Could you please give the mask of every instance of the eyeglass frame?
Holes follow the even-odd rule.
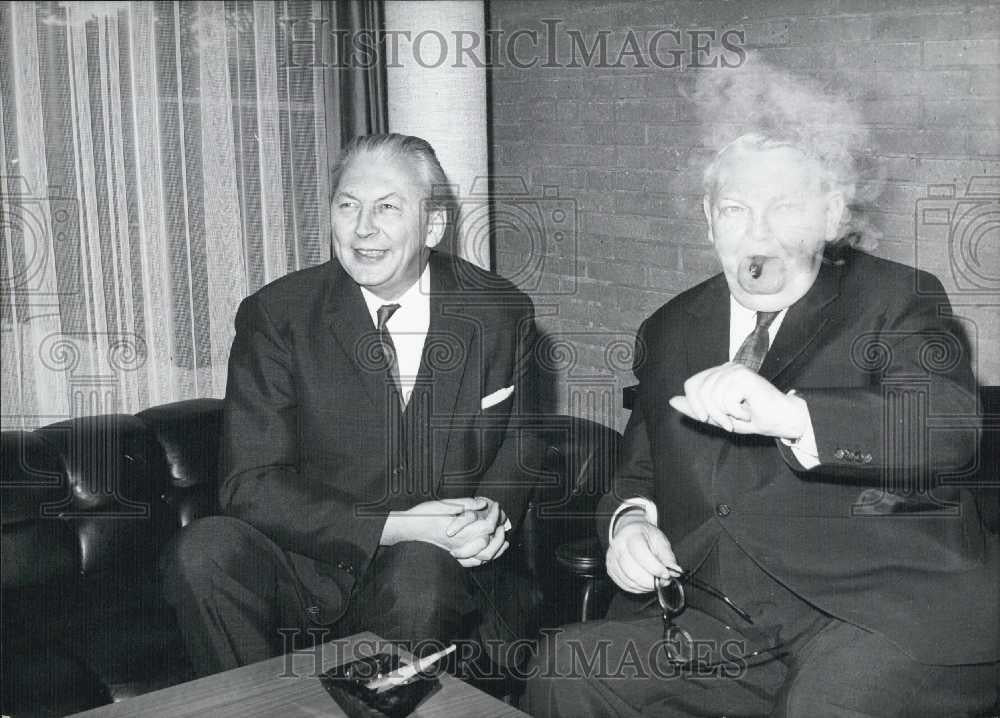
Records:
[[[671,649],[680,644],[680,638],[687,643],[689,653],[695,643],[689,632],[672,621],[686,609],[686,597],[682,583],[687,583],[722,601],[746,622],[753,626],[752,617],[744,610],[739,607],[723,592],[705,581],[696,578],[688,572],[682,572],[665,579],[657,576],[654,583],[656,599],[660,606],[663,623],[663,639],[668,660],[676,667],[704,672],[728,665],[744,665],[747,661],[764,654],[773,654],[767,660],[779,659],[784,653],[774,653],[784,646],[780,643],[771,647],[758,649],[737,658],[727,658],[710,662],[705,662],[690,658],[683,658],[675,648],[672,654]],[[678,593],[678,599],[670,604],[664,597],[664,590],[673,585]]]

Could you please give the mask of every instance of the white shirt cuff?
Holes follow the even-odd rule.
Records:
[[[658,525],[658,511],[654,502],[644,497],[635,497],[624,500],[622,503],[615,511],[610,522],[608,539],[609,545],[613,538],[617,521],[625,512],[637,509],[641,509],[644,513],[647,521],[654,525]]]
[[[804,469],[808,470],[820,465],[819,454],[810,413],[806,402],[806,414],[807,424],[803,435],[794,441],[783,438],[779,439],[785,446],[789,447],[796,459]],[[788,395],[795,395],[795,389],[788,391]]]

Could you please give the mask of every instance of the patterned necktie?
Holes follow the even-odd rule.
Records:
[[[405,400],[402,392],[396,350],[390,333],[387,327],[387,323],[392,315],[400,308],[400,304],[387,304],[379,307],[377,311],[378,333],[386,368],[387,374],[397,394],[401,407],[405,408]]]
[[[756,315],[756,327],[746,338],[734,357],[733,361],[743,364],[755,372],[759,371],[770,344],[768,329],[780,312],[764,312],[758,311]]]

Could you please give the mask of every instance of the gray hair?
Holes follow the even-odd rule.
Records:
[[[703,187],[706,194],[714,195],[718,185],[720,165],[727,155],[741,151],[773,149],[783,147],[795,149],[816,162],[821,171],[820,179],[825,190],[841,192],[845,198],[845,202],[849,203],[853,200],[856,184],[853,159],[844,147],[833,145],[818,147],[814,144],[793,133],[758,132],[745,133],[729,143],[719,150],[704,171],[703,180]]]
[[[352,160],[361,155],[369,153],[402,158],[412,165],[424,181],[426,193],[426,206],[430,211],[443,210],[450,216],[453,205],[453,199],[448,178],[440,163],[434,150],[430,143],[419,137],[393,133],[356,136],[346,144],[332,168],[330,179],[331,195],[336,194],[343,173]]]

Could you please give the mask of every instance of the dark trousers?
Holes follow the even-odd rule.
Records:
[[[788,717],[932,716],[987,715],[997,700],[998,665],[938,666],[919,664],[882,636],[833,618],[798,598],[763,572],[724,533],[697,576],[714,584],[754,617],[752,628],[718,601],[693,588],[686,589],[688,607],[674,622],[688,630],[706,664],[724,657],[738,660],[709,671],[680,671],[670,664],[664,653],[662,617],[657,603],[618,596],[608,620],[576,624],[546,637],[541,643],[521,707],[536,718],[599,716],[777,716]],[[738,657],[773,645],[778,649],[741,662]]]
[[[314,622],[305,591],[284,551],[250,525],[232,517],[214,516],[198,520],[180,531],[163,554],[161,565],[166,600],[174,608],[192,665],[200,677],[255,662],[304,646],[293,642],[297,635],[305,644],[316,638],[330,639],[366,630],[422,653],[439,649],[443,643],[468,636],[470,615],[476,610],[466,572],[448,552],[425,542],[406,542],[379,549],[369,569],[354,588],[344,613],[332,627],[321,627]]]

